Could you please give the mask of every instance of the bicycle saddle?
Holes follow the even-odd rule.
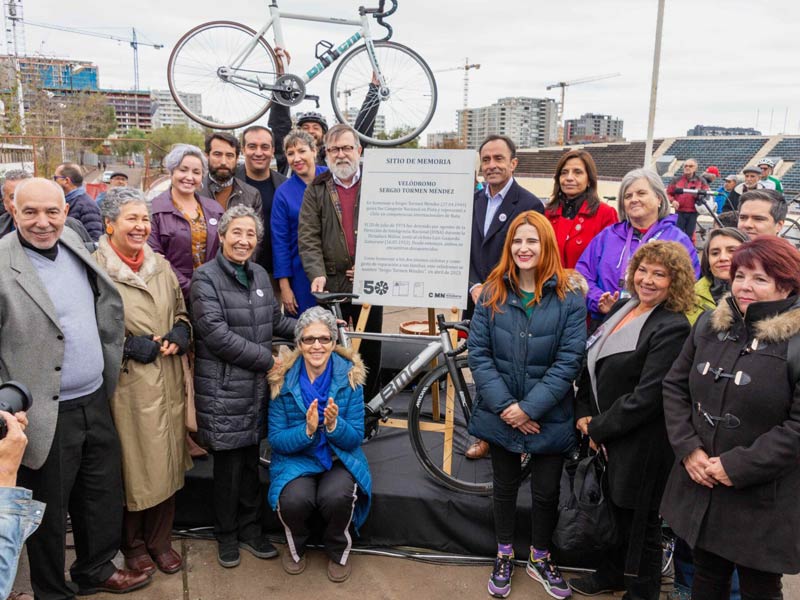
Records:
[[[317,292],[314,292],[313,295],[320,304],[325,304],[340,303],[352,299],[358,298],[359,294],[347,293]]]

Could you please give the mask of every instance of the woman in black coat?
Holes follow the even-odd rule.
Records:
[[[591,445],[607,454],[609,499],[615,513],[620,534],[620,544],[607,552],[596,573],[569,581],[573,590],[586,596],[624,588],[630,600],[655,600],[659,597],[661,574],[661,537],[658,507],[673,458],[663,420],[661,383],[690,332],[689,322],[683,313],[694,306],[694,270],[686,249],[677,242],[656,241],[641,246],[631,259],[626,282],[631,298],[627,301],[618,301],[602,325],[588,341],[587,364],[580,382],[577,399],[576,427],[590,438]]]
[[[800,254],[787,241],[773,237],[762,237],[738,247],[731,264],[732,296],[722,300],[713,312],[702,315],[664,383],[664,408],[669,438],[676,455],[661,508],[666,521],[693,549],[695,570],[691,596],[705,600],[729,598],[732,569],[738,570],[742,598],[782,599],[781,574],[800,572],[800,386]]]
[[[259,442],[266,437],[267,373],[274,365],[271,349],[273,331],[284,337],[293,336],[295,320],[282,315],[279,303],[274,299],[271,282],[266,271],[250,260],[263,233],[261,221],[251,208],[240,205],[230,208],[220,219],[218,228],[221,248],[215,259],[199,267],[194,274],[191,287],[192,315],[196,338],[195,353],[195,399],[199,438],[214,454],[214,478],[215,536],[218,542],[218,561],[225,568],[239,565],[239,547],[243,548],[260,558],[277,557],[277,552],[261,531],[261,512],[264,501],[259,480]]]

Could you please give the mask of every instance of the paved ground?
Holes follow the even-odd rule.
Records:
[[[173,546],[184,556],[185,564],[183,570],[173,575],[156,574],[148,587],[124,596],[130,600],[245,600],[266,598],[284,600],[305,600],[309,598],[324,598],[328,600],[437,600],[451,598],[466,600],[487,598],[486,585],[490,569],[488,565],[472,566],[439,565],[397,558],[356,554],[352,557],[353,576],[343,584],[330,584],[325,575],[327,560],[320,551],[309,551],[307,569],[301,576],[289,576],[282,570],[279,559],[263,561],[243,551],[241,565],[234,569],[223,569],[216,561],[216,543],[209,540],[174,540]],[[517,569],[513,579],[512,598],[526,598],[532,600],[545,600],[549,598],[540,585],[528,577],[522,569]],[[400,323],[411,320],[425,320],[425,309],[408,309],[386,308],[384,312],[384,332],[398,332]],[[784,577],[784,596],[786,600],[800,600],[800,576]],[[27,560],[24,551],[14,589],[30,591]],[[120,596],[99,594],[92,597],[98,600],[112,600]],[[617,595],[594,596],[600,600],[622,597]],[[665,588],[661,599],[667,598],[669,591]],[[74,557],[71,552],[67,559],[68,565]]]

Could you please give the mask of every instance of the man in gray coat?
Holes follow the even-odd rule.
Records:
[[[104,591],[119,593],[145,586],[151,579],[142,572],[117,569],[111,561],[119,549],[122,526],[122,489],[119,442],[107,402],[117,383],[124,349],[123,303],[112,281],[99,269],[75,233],[64,227],[68,208],[61,188],[52,181],[33,177],[18,184],[11,207],[17,232],[0,240],[0,380],[17,380],[28,386],[34,398],[29,413],[28,444],[19,474],[19,485],[32,490],[34,499],[48,504],[41,526],[27,543],[32,585],[37,600],[74,599],[76,584],[81,595]],[[64,581],[66,512],[71,514],[77,559],[70,569],[73,586]]]

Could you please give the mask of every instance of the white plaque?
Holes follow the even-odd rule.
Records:
[[[447,308],[467,308],[468,282],[474,187],[475,152],[471,150],[382,149],[370,148],[365,151],[359,210],[354,290],[360,297],[358,302],[384,306]]]

